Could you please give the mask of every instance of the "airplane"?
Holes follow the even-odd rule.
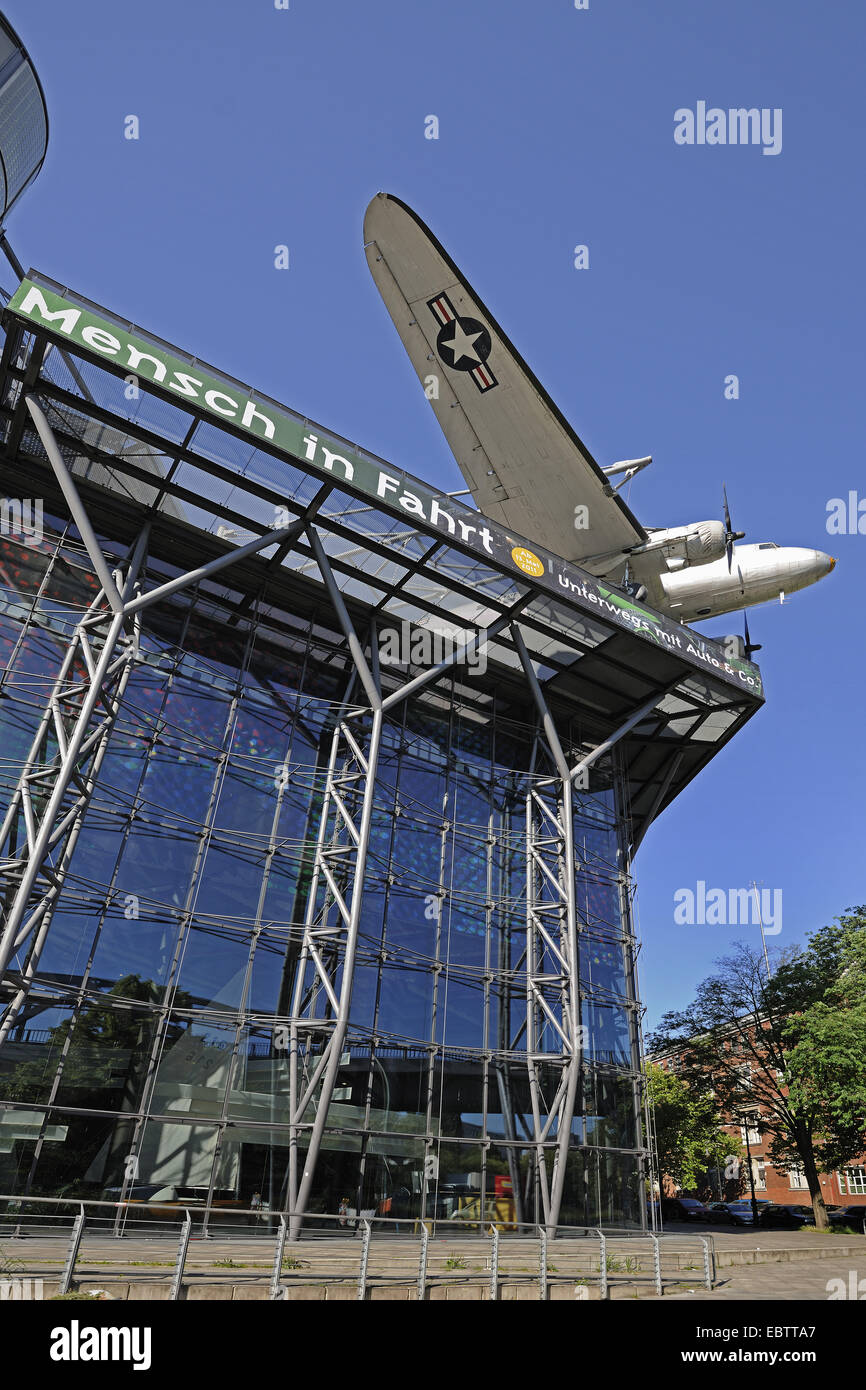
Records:
[[[624,485],[652,462],[651,456],[600,466],[428,227],[408,205],[388,193],[379,193],[369,202],[364,221],[364,244],[369,268],[478,509],[486,516],[624,590],[685,624],[771,601],[811,585],[833,569],[836,559],[818,550],[766,542],[737,546],[746,533],[733,531],[726,492],[723,488],[724,518],[665,528],[642,527],[619,493]],[[745,655],[756,649],[746,629]]]

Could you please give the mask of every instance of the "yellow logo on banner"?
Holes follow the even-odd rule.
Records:
[[[511,556],[516,565],[524,572],[531,576],[538,577],[544,573],[545,569],[544,563],[530,550],[524,547],[514,547],[511,552]]]

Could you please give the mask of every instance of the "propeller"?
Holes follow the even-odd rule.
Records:
[[[762,644],[755,644],[751,643],[747,614],[744,611],[744,641],[745,659],[751,661],[752,653],[762,649]]]
[[[723,639],[729,659],[734,656],[751,662],[753,652],[762,650],[762,644],[752,643],[750,633],[747,615],[744,611],[744,634],[742,638],[732,635],[728,635]]]
[[[731,571],[734,542],[745,538],[745,532],[733,532],[726,491],[726,487],[723,483],[724,516],[726,531],[725,540],[729,574]]]

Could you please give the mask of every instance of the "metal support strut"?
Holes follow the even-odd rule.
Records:
[[[308,538],[372,711],[369,739],[365,740],[358,719],[352,729],[348,717],[340,719],[334,732],[293,999],[289,1047],[290,1114],[292,1127],[289,1158],[289,1206],[292,1213],[292,1239],[297,1235],[310,1192],[347,1030],[373,809],[376,773],[383,721],[382,701],[378,681],[369,668],[316,529],[309,527]],[[300,1184],[297,1180],[301,1125],[306,1111],[314,1102],[315,1110]],[[314,1048],[327,1038],[313,1066]]]
[[[79,1213],[74,1220],[68,1251],[59,1285],[59,1294],[65,1294],[69,1292],[79,1251],[85,1223],[85,1211],[82,1203]]]
[[[4,903],[0,923],[0,978],[25,944],[28,952],[16,990],[0,1028],[0,1043],[7,1036],[29,992],[52,918],[123,700],[133,665],[138,657],[138,611],[254,552],[276,543],[290,542],[300,532],[328,493],[321,489],[299,520],[232,550],[202,566],[142,595],[135,590],[145,558],[149,527],[145,526],[135,545],[124,575],[111,567],[102,552],[80,496],[43,409],[32,394],[24,400],[99,581],[100,590],[75,628],[0,830],[0,894]]]
[[[543,734],[555,768],[555,777],[536,782],[527,796],[527,933],[526,966],[527,993],[526,1050],[537,1172],[544,1222],[551,1238],[555,1238],[566,1180],[566,1168],[585,1045],[585,1031],[581,1021],[578,918],[576,884],[577,869],[573,813],[574,781],[652,711],[660,697],[657,693],[642,703],[615,731],[570,769],[553,720],[517,622],[510,631],[540,718]],[[544,1075],[539,1072],[540,1064],[562,1071],[553,1098],[542,1113]],[[557,1137],[549,1182],[545,1155],[551,1134]]]
[[[289,1066],[290,1134],[288,1172],[288,1207],[291,1212],[290,1238],[297,1239],[307,1207],[347,1034],[379,756],[385,713],[423,686],[428,685],[497,635],[512,619],[515,608],[428,671],[423,672],[383,699],[380,686],[375,628],[370,635],[372,669],[356,633],[317,529],[309,524],[307,538],[367,700],[367,706],[339,716],[332,740],[289,1023]],[[298,1176],[303,1137],[308,1134],[302,1174]]]
[[[566,1165],[583,1054],[583,1038],[580,1015],[576,874],[571,775],[558,735],[517,623],[510,630],[540,717],[546,741],[558,774],[550,784],[557,798],[555,807],[534,787],[527,798],[527,1025],[526,1050],[535,1145],[544,1222],[555,1238],[566,1177]],[[547,1061],[562,1073],[545,1121],[541,1113],[542,1091],[539,1064]],[[555,1124],[557,1140],[549,1186],[544,1146]]]

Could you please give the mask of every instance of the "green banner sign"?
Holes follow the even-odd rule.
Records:
[[[255,441],[299,461],[339,486],[377,500],[388,511],[402,515],[477,554],[523,575],[590,614],[627,629],[694,662],[754,696],[763,696],[760,672],[751,662],[726,656],[723,646],[633,601],[624,591],[607,585],[535,544],[524,543],[475,511],[321,429],[285,408],[154,338],[70,295],[70,291],[43,279],[26,278],[7,306],[7,312],[76,349],[95,356],[125,377],[159,391],[249,435]]]

